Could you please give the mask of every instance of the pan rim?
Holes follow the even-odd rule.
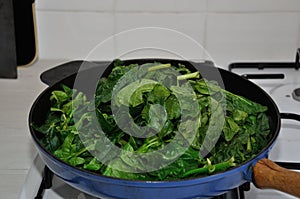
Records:
[[[36,131],[32,128],[31,124],[33,120],[34,108],[40,101],[43,96],[51,91],[53,87],[57,86],[67,79],[77,74],[73,74],[46,88],[36,99],[32,105],[29,114],[29,124],[30,132],[35,144],[40,148],[42,152],[50,156],[52,160],[57,161],[68,167],[73,173],[73,170],[79,171],[79,172],[85,179],[88,173],[89,177],[100,181],[104,180],[108,180],[115,183],[130,185],[141,185],[149,187],[149,185],[156,185],[169,187],[170,185],[175,186],[181,186],[184,184],[188,185],[193,184],[204,179],[206,183],[207,182],[222,178],[226,175],[236,172],[237,169],[240,169],[246,166],[254,166],[259,159],[262,159],[258,157],[266,156],[264,154],[269,152],[277,139],[281,125],[280,114],[279,110],[276,104],[269,94],[260,87],[254,83],[234,73],[225,70],[221,68],[215,67],[224,73],[230,73],[231,75],[239,77],[241,79],[245,79],[242,81],[247,81],[261,91],[267,97],[269,101],[272,105],[277,115],[276,120],[277,125],[273,134],[272,138],[269,142],[260,152],[250,159],[227,170],[222,172],[218,172],[207,176],[200,176],[188,178],[171,180],[154,180],[150,181],[125,179],[107,176],[102,175],[102,174],[90,171],[73,166],[68,163],[63,161],[56,157],[49,151],[44,148],[41,144],[36,134]],[[176,62],[179,61],[181,62],[186,60],[165,59],[157,58],[146,58],[142,59],[135,59],[121,60],[125,62],[146,61],[155,61],[160,60]]]

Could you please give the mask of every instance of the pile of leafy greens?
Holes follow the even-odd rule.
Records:
[[[88,100],[83,93],[62,85],[62,89],[53,91],[50,98],[51,108],[43,125],[32,124],[35,129],[44,135],[40,140],[41,144],[58,158],[76,167],[113,177],[136,180],[171,180],[203,176],[226,170],[252,158],[265,147],[271,138],[268,119],[266,113],[267,107],[254,102],[223,89],[216,82],[205,80],[198,72],[192,72],[183,65],[171,66],[171,64],[149,63],[143,80],[139,81],[138,87],[133,83],[124,86],[116,95],[114,103],[119,107],[128,108],[120,110],[129,110],[129,116],[137,127],[148,127],[158,132],[150,135],[138,136],[124,132],[117,123],[114,117],[112,103],[114,89],[125,73],[138,66],[137,64],[124,65],[121,61],[117,60],[111,73],[106,77],[100,78],[94,99]],[[140,162],[133,161],[129,157],[114,153],[100,140],[96,130],[92,128],[92,112],[96,112],[97,120],[109,141],[119,148],[141,154],[161,149],[169,144],[179,132],[184,141],[189,135],[184,131],[189,128],[195,128],[196,133],[188,147],[181,149],[179,145],[177,150],[183,150],[179,157],[164,153],[161,158],[172,159],[171,163],[157,170],[141,173],[143,164],[149,164],[156,161]],[[151,80],[155,74],[151,71],[162,71],[169,67],[175,68],[176,73],[161,73],[159,83]],[[192,108],[190,103],[184,103],[178,100],[178,96],[195,101],[198,106]],[[197,115],[188,115],[187,121],[182,121],[182,114],[189,114],[189,110],[197,108]],[[103,153],[105,157],[101,163],[93,154],[96,151]],[[193,94],[186,92],[187,85],[192,86]],[[127,167],[133,168],[136,172],[127,172],[123,170]],[[76,111],[80,117],[75,121],[73,115]],[[221,129],[213,128],[223,121]],[[85,135],[85,140],[78,135]]]

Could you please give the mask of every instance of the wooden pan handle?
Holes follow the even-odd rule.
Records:
[[[270,188],[271,189],[275,189],[295,196],[300,198],[300,173],[280,167],[269,159],[262,159],[257,162],[253,169],[253,178],[255,186],[262,189]]]

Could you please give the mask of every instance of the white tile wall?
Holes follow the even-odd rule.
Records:
[[[99,42],[113,34],[113,18],[113,14],[109,13],[87,12],[76,12],[54,11],[37,11],[38,36],[40,57],[51,59],[55,58],[74,59],[81,59],[85,57]],[[112,51],[104,51],[107,53],[103,57],[111,55]]]
[[[37,6],[37,17],[40,58],[84,59],[100,42],[109,39],[97,49],[103,48],[98,52],[92,51],[93,59],[114,59],[122,47],[133,48],[133,43],[125,39],[121,40],[112,36],[128,29],[152,26],[173,29],[189,36],[204,46],[219,65],[224,66],[233,60],[293,60],[296,48],[300,46],[300,0],[248,0],[244,1],[234,0],[219,1],[215,0],[189,0],[185,1],[175,0],[153,1],[141,0],[88,0],[83,2],[79,0],[41,0],[36,2]],[[179,48],[194,57],[196,51],[183,41],[175,43],[170,41],[170,49]],[[151,36],[157,40],[163,38]],[[171,39],[166,36],[163,40]]]
[[[114,0],[83,0],[85,1],[79,0],[36,0],[36,8],[39,10],[46,10],[44,11],[53,10],[57,10],[66,12],[79,11],[91,11],[96,12],[94,11],[103,12],[111,12],[114,8]]]
[[[238,0],[227,0],[223,1],[217,0],[208,0],[207,5],[208,11],[213,12],[299,12],[300,10],[300,1],[298,0],[248,0],[244,1]]]
[[[297,46],[299,48],[299,36],[300,13],[220,13],[213,13],[208,15],[207,22],[206,45],[207,49],[215,59],[216,62],[226,66],[230,61],[242,60],[276,60],[285,61],[294,60]]]
[[[138,12],[175,12],[179,13],[186,12],[202,12],[206,10],[207,3],[206,0],[184,0],[186,1],[178,0],[163,0],[165,1],[157,0],[150,0],[152,1],[146,0],[116,0],[115,3],[115,10],[117,11]]]
[[[113,11],[130,12],[190,12],[205,11],[207,4],[206,0],[188,0],[184,1],[180,0],[163,0],[165,1],[157,0],[104,0],[85,0],[84,2],[81,0],[36,0],[37,9],[42,10],[51,10],[74,11],[96,11],[109,12]]]
[[[179,14],[171,13],[141,13],[143,14],[135,13],[116,13],[116,32],[120,32],[136,28],[145,27],[143,30],[131,31],[125,35],[118,37],[116,41],[116,51],[119,55],[129,49],[133,50],[133,49],[145,47],[151,47],[165,50],[177,54],[176,56],[169,56],[167,57],[172,57],[176,58],[177,55],[187,58],[200,58],[202,54],[202,48],[198,47],[197,44],[204,44],[204,32],[206,15],[201,13],[177,13]],[[152,52],[153,56],[159,56],[160,52]],[[156,28],[146,28],[148,27],[158,27]],[[167,56],[167,55],[163,52],[163,56]]]

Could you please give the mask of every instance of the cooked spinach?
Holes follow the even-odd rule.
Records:
[[[141,180],[170,180],[210,175],[217,172],[224,171],[253,157],[265,147],[271,138],[268,118],[266,114],[267,107],[221,88],[216,82],[207,80],[201,77],[201,73],[191,71],[181,64],[174,66],[154,62],[146,64],[147,70],[135,64],[127,66],[118,60],[110,74],[106,77],[100,77],[94,100],[87,100],[83,93],[62,85],[62,89],[53,91],[50,98],[51,108],[43,125],[39,126],[32,124],[35,130],[43,134],[40,141],[43,146],[57,157],[66,162],[76,167],[96,172],[108,176],[126,179]],[[128,152],[134,152],[141,154],[158,150],[163,148],[175,139],[179,142],[173,145],[171,150],[156,156],[166,160],[172,160],[170,164],[162,168],[145,173],[141,172],[144,164],[155,167],[155,162],[161,160],[149,159],[141,162],[131,157]],[[108,139],[100,141],[96,129],[92,128],[91,123],[94,119],[91,113],[96,110],[97,120]],[[142,74],[143,78],[131,76],[132,82],[124,82],[122,78],[129,70],[140,70],[137,74]],[[118,154],[105,146],[105,142],[110,142],[123,150]],[[102,162],[92,155],[95,150],[103,154]],[[123,125],[133,132],[130,136],[119,127]],[[121,80],[123,85],[113,97],[115,90]],[[75,111],[82,117],[75,121],[73,115]],[[134,168],[135,172],[125,172],[128,167]],[[118,112],[118,124],[114,115],[114,111]],[[137,130],[140,127],[147,127],[147,131]],[[167,70],[163,73],[154,73],[158,70]],[[79,134],[84,135],[86,140],[81,140]],[[191,143],[185,148],[187,141],[192,139]],[[171,70],[167,71],[170,67],[175,68],[175,72]],[[194,91],[188,90],[190,85]],[[196,135],[190,135],[194,130]],[[112,105],[117,107],[116,111]],[[176,155],[178,151],[180,156]]]

